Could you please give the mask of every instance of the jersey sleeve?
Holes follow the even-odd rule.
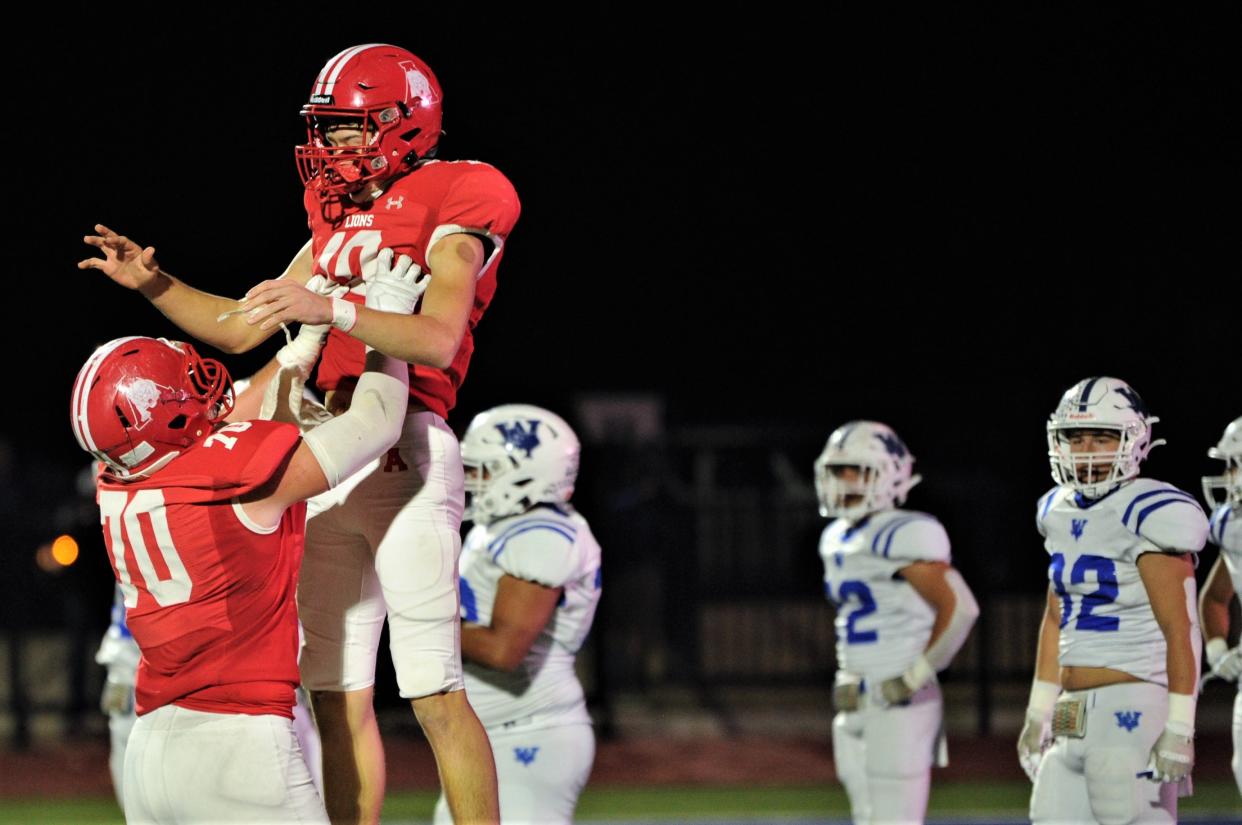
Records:
[[[1197,552],[1204,548],[1208,535],[1208,519],[1193,496],[1169,485],[1162,485],[1155,489],[1143,492],[1132,499],[1123,513],[1122,522],[1127,529],[1164,551]]]
[[[247,493],[268,482],[300,442],[301,434],[295,425],[274,421],[257,420],[245,422],[235,422],[219,429],[148,481],[166,490],[170,500],[184,503],[223,500]]]
[[[574,552],[575,536],[570,526],[560,522],[548,521],[519,522],[508,529],[488,547],[493,559],[503,572],[514,577],[549,587],[562,587],[575,576],[579,562]]]
[[[1036,526],[1040,535],[1046,538],[1045,519],[1054,502],[1060,487],[1054,487],[1038,499],[1036,510]]]
[[[488,261],[480,271],[480,277],[497,257],[520,215],[520,202],[512,185],[500,171],[487,164],[466,164],[465,170],[450,183],[437,213],[436,224],[424,252],[425,260],[436,243],[447,235],[461,233],[478,235],[490,245]]]
[[[873,540],[873,550],[886,558],[899,561],[916,561],[949,562],[951,557],[949,539],[945,530],[938,520],[925,514],[909,514],[898,518],[881,528]]]

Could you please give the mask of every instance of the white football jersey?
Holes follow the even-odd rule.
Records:
[[[500,579],[504,574],[550,587],[563,587],[563,594],[546,628],[539,634],[522,664],[512,673],[500,672],[475,663],[465,662],[465,680],[468,699],[485,727],[492,729],[512,722],[562,724],[589,720],[583,690],[574,671],[575,656],[589,633],[601,592],[601,551],[584,518],[570,509],[561,510],[546,505],[485,525],[475,525],[467,535],[460,558],[461,620],[489,626]]]
[[[1211,518],[1209,531],[1211,541],[1219,547],[1232,582],[1235,594],[1242,599],[1242,507],[1237,507],[1227,504],[1222,504],[1215,509]]]
[[[1140,679],[1167,686],[1166,641],[1156,621],[1136,563],[1143,553],[1162,551],[1196,553],[1205,545],[1208,526],[1206,517],[1193,496],[1158,480],[1137,478],[1096,501],[1085,499],[1068,486],[1055,487],[1038,500],[1037,525],[1051,559],[1048,578],[1062,605],[1059,640],[1059,663],[1063,666],[1104,667],[1125,672]],[[1188,604],[1196,643],[1199,639],[1196,606]]]
[[[822,533],[819,551],[825,567],[825,594],[837,607],[835,626],[838,667],[874,683],[901,675],[926,648],[936,613],[897,572],[916,561],[950,562],[950,545],[945,529],[932,515],[914,511],[886,509],[852,523],[840,518],[829,524]]]

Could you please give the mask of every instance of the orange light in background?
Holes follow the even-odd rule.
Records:
[[[51,551],[53,559],[61,566],[67,567],[75,563],[79,555],[79,547],[76,541],[70,535],[61,535],[53,542]]]

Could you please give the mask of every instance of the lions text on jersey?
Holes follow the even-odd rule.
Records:
[[[1140,478],[1121,486],[1099,500],[1087,499],[1068,486],[1054,488],[1039,499],[1036,522],[1050,556],[1049,577],[1052,589],[1061,600],[1059,659],[1060,666],[1104,667],[1128,673],[1137,678],[1167,687],[1166,641],[1155,618],[1138,567],[1139,556],[1151,552],[1199,552],[1207,537],[1207,519],[1193,496],[1161,481]]]
[[[872,685],[903,673],[926,649],[936,613],[897,572],[916,561],[950,562],[950,547],[947,533],[935,517],[916,511],[887,509],[872,514],[854,523],[840,518],[826,526],[820,541],[820,554],[825,566],[825,595],[838,606],[835,624],[838,668],[861,676]]]
[[[585,519],[571,509],[544,504],[518,515],[471,528],[459,559],[462,621],[489,625],[499,582],[504,574],[564,591],[549,623],[539,635],[521,665],[510,674],[467,662],[464,669],[467,694],[480,720],[489,730],[513,721],[532,719],[533,724],[589,723],[583,691],[574,671],[574,657],[589,633],[601,592],[600,549]]]

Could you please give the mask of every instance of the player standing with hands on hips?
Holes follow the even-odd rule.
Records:
[[[348,409],[361,369],[364,344],[409,364],[410,411],[396,448],[311,505],[298,606],[306,634],[301,665],[304,684],[310,690],[323,743],[325,801],[334,822],[377,822],[384,794],[385,760],[372,705],[375,659],[386,615],[400,694],[408,699],[435,753],[448,804],[459,822],[492,822],[499,815],[490,743],[462,689],[456,573],[463,494],[459,444],[445,421],[474,353],[473,331],[493,297],[500,258],[521,208],[512,186],[497,169],[481,162],[433,160],[441,134],[442,91],[429,67],[409,51],[389,45],[370,44],[348,48],[329,60],[315,80],[303,110],[309,138],[296,152],[311,237],[280,278],[254,286],[241,306],[246,316],[216,320],[239,309],[236,301],[196,290],[159,269],[153,253],[101,226],[86,241],[104,251],[104,259],[83,262],[142,294],[188,334],[229,352],[247,352],[285,323],[332,324],[317,375],[330,412]],[[361,304],[382,248],[408,257],[433,280],[412,314],[375,311]],[[304,287],[316,274],[349,292],[341,297]]]
[[[1096,377],[1078,382],[1064,394],[1046,426],[1054,488],[1039,499],[1035,518],[1050,558],[1047,601],[1037,649],[1036,674],[1018,747],[1020,761],[1034,781],[1029,817],[1036,823],[1095,822],[1106,824],[1176,822],[1178,788],[1187,788],[1194,757],[1193,741],[1200,641],[1195,610],[1196,592],[1193,559],[1206,540],[1208,522],[1193,496],[1163,482],[1139,477],[1141,464],[1153,447],[1152,426],[1157,421],[1131,386],[1116,378]]]
[[[854,823],[922,823],[926,813],[932,763],[948,764],[942,735],[943,703],[935,673],[947,667],[967,637],[980,610],[968,586],[951,564],[949,540],[943,526],[931,515],[899,508],[920,477],[912,475],[914,458],[892,428],[877,422],[853,421],[835,430],[815,463],[815,482],[821,515],[836,519],[822,533],[819,550],[824,564],[826,596],[838,607],[835,623],[838,670],[834,690],[833,750],[836,773],[847,789]]]

